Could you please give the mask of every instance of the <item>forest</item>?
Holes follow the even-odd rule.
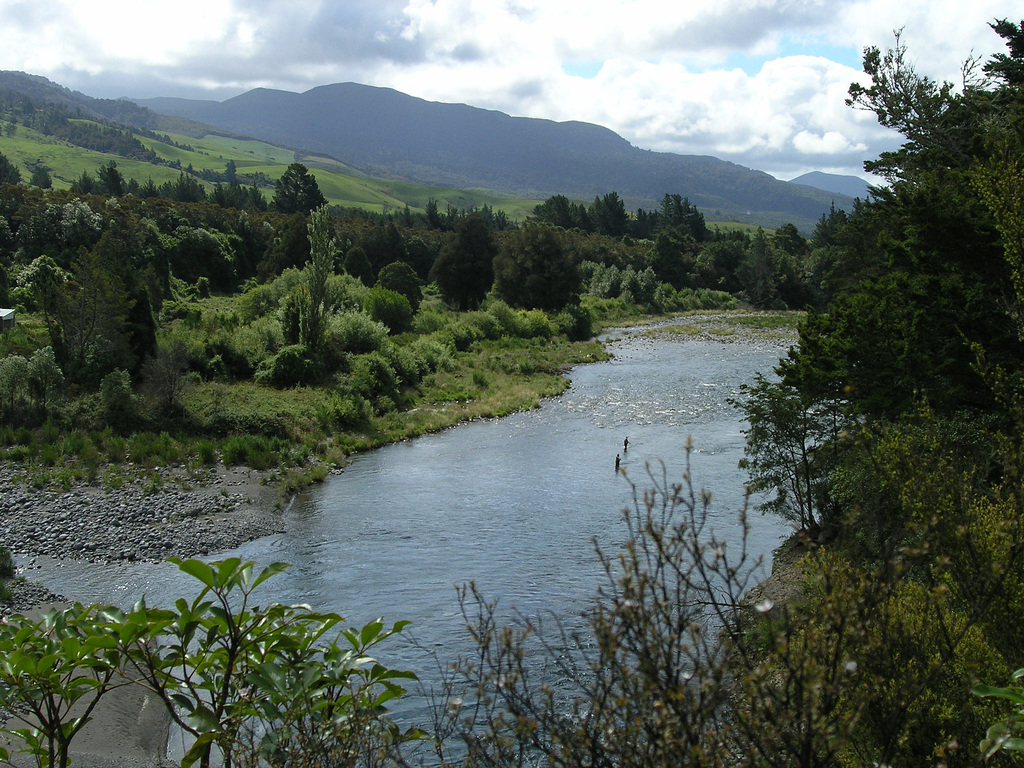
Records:
[[[81,646],[105,649],[89,667],[96,680],[127,664],[180,709],[178,717],[199,739],[192,759],[208,766],[212,743],[238,765],[378,765],[410,762],[409,744],[426,744],[441,765],[809,766],[1018,764],[1024,747],[1024,536],[1021,480],[1024,463],[1024,28],[1003,19],[991,25],[1006,51],[964,62],[962,84],[940,83],[918,74],[898,33],[892,48],[864,52],[871,85],[851,85],[848,103],[902,134],[906,143],[866,165],[887,182],[849,213],[832,210],[806,240],[795,227],[741,234],[710,229],[686,198],[669,193],[658,210],[629,213],[613,191],[588,204],[552,196],[525,222],[504,221],[488,210],[370,215],[326,208],[304,165],[288,167],[265,210],[155,195],[50,191],[15,182],[0,190],[0,300],[29,318],[1,342],[0,374],[6,459],[25,465],[25,481],[45,485],[89,476],[148,434],[154,462],[171,449],[187,461],[250,460],[267,468],[319,455],[322,460],[441,425],[399,419],[414,404],[471,403],[537,374],[551,388],[561,365],[599,354],[593,329],[637,316],[737,306],[807,309],[795,344],[770,377],[759,376],[734,402],[747,419],[745,468],[764,512],[790,518],[798,532],[785,551],[798,596],[779,603],[752,590],[756,568],[743,547],[725,546],[704,525],[708,499],[688,477],[638,492],[621,552],[599,551],[606,575],[586,616],[587,637],[528,623],[501,626],[487,597],[466,586],[462,610],[479,652],[450,669],[429,727],[402,730],[385,712],[410,673],[352,661],[403,628],[374,625],[341,634],[322,651],[313,648],[337,623],[329,616],[248,607],[248,594],[279,567],[257,574],[246,563],[178,563],[199,581],[200,597],[171,611],[79,609],[54,631],[30,622],[0,640],[37,643],[68,663]],[[6,691],[29,690],[26,654],[0,672]],[[191,691],[174,669],[203,668],[207,683]],[[240,665],[238,682],[216,673],[225,652]],[[236,614],[230,595],[246,598]],[[267,410],[241,404],[274,401]]]

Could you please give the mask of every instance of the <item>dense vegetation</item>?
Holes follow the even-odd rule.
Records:
[[[533,221],[497,230],[482,213],[452,214],[449,225],[417,227],[398,218],[239,212],[206,203],[48,195],[20,186],[3,188],[8,296],[40,318],[5,341],[4,388],[10,458],[43,464],[41,446],[80,429],[98,441],[176,423],[198,435],[252,434],[294,442],[301,425],[238,409],[242,391],[323,397],[315,438],[345,450],[372,443],[409,403],[475,399],[499,370],[522,369],[630,307],[669,312],[738,297],[758,306],[810,305],[797,346],[779,363],[777,378],[760,377],[736,402],[749,419],[746,462],[753,490],[767,492],[766,510],[788,516],[800,530],[791,545],[801,596],[784,604],[748,595],[757,571],[744,548],[719,542],[703,523],[709,499],[690,482],[654,481],[625,515],[630,535],[621,552],[600,552],[608,576],[586,618],[588,632],[499,625],[486,597],[466,588],[463,607],[479,652],[451,668],[431,725],[437,761],[448,765],[967,766],[989,757],[1010,762],[1022,742],[1024,633],[1024,510],[1021,497],[1024,424],[1024,28],[1004,20],[993,24],[1009,52],[966,64],[963,87],[936,83],[915,73],[899,36],[893,50],[865,52],[870,87],[852,86],[849,101],[905,135],[906,144],[870,165],[890,183],[853,211],[824,216],[809,243],[793,227],[744,237],[709,231],[689,202],[667,194],[661,210],[627,216],[612,192],[588,206],[557,197],[538,207]],[[249,683],[276,692],[267,711],[235,690],[238,719],[204,704],[214,685],[184,692],[161,664],[179,660],[145,655],[147,634],[209,627],[217,639],[231,611],[208,614],[182,600],[175,615],[113,615],[105,630],[75,614],[68,619],[83,637],[52,653],[63,662],[86,641],[109,650],[109,666],[129,660],[154,690],[171,689],[201,744],[261,746],[246,759],[291,765],[372,764],[420,733],[399,733],[382,720],[335,720],[324,752],[276,753],[282,699],[308,704],[298,680],[331,690],[332,669],[310,661],[307,633],[275,620],[272,650],[299,648],[295,663],[309,675],[271,679],[254,647]],[[237,563],[187,566],[214,595],[229,585],[255,586]],[[372,751],[352,751],[342,735],[376,735]],[[42,626],[16,628],[11,644],[38,637]],[[136,402],[135,381],[154,394],[145,408]],[[31,693],[31,673],[7,671]],[[325,725],[318,702],[307,723]],[[377,625],[360,638],[370,643],[384,630]],[[355,686],[367,679],[342,667]]]

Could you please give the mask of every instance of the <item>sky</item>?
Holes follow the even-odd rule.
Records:
[[[348,81],[390,88],[431,101],[462,103],[524,117],[592,122],[609,128],[640,148],[684,154],[711,155],[788,179],[813,170],[866,177],[862,163],[900,144],[899,137],[877,125],[874,114],[847,107],[844,102],[851,81],[866,81],[860,66],[864,47],[891,48],[898,28],[918,73],[959,84],[964,60],[1006,51],[1002,41],[987,24],[1002,17],[1020,23],[1024,11],[1016,0],[919,0],[174,0],[0,0],[0,69],[25,71],[98,98],[174,96],[223,100],[257,87],[302,92],[319,85]]]

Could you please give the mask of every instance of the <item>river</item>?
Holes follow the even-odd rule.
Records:
[[[634,482],[640,489],[650,486],[649,469],[675,482],[683,478],[687,438],[692,438],[693,483],[712,492],[711,526],[721,539],[737,542],[745,473],[736,466],[743,454],[742,422],[727,401],[759,372],[769,373],[784,349],[783,345],[722,343],[647,336],[639,331],[619,331],[610,344],[613,360],[573,368],[571,389],[537,408],[500,419],[478,421],[357,456],[343,472],[298,497],[286,513],[287,533],[254,541],[228,553],[262,563],[278,560],[293,566],[267,583],[261,601],[304,602],[319,610],[336,611],[358,626],[382,614],[387,621],[409,620],[416,646],[402,642],[389,645],[387,662],[422,673],[434,665],[423,649],[449,659],[466,641],[455,588],[472,581],[507,612],[576,617],[592,598],[601,575],[593,540],[613,551],[626,535],[621,512],[632,500]],[[41,561],[31,577],[80,600],[129,605],[145,592],[151,605],[166,604],[184,591],[184,580],[173,566],[133,563],[98,565]],[[767,559],[791,530],[786,521],[753,513],[751,549]],[[625,474],[615,473],[615,456],[620,453]]]

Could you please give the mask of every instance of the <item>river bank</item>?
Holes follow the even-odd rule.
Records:
[[[199,470],[168,466],[155,470],[160,482],[154,485],[153,472],[141,473],[118,488],[82,482],[66,490],[38,489],[25,482],[20,466],[0,464],[0,498],[4,498],[4,513],[0,520],[0,542],[21,562],[20,579],[9,583],[13,598],[0,602],[0,613],[23,611],[50,600],[48,590],[31,582],[35,558],[75,559],[101,563],[138,560],[156,562],[172,557],[200,557],[285,530],[279,497],[269,472],[220,465]],[[662,320],[652,325],[607,330],[602,334],[606,347],[614,348],[615,336],[626,334],[734,344],[781,346],[796,340],[794,317],[800,313],[732,312],[694,313]]]
[[[276,492],[266,473],[242,467],[214,467],[197,474],[178,467],[157,470],[165,480],[161,489],[153,492],[150,474],[115,490],[83,483],[65,491],[34,488],[19,481],[18,469],[0,466],[0,496],[4,501],[4,513],[0,521],[0,540],[20,563],[19,575],[25,578],[9,581],[10,599],[0,601],[0,614],[23,612],[64,598],[31,581],[37,556],[104,563],[138,560],[156,562],[175,556],[184,558],[205,556],[284,529],[283,516],[275,507]]]

